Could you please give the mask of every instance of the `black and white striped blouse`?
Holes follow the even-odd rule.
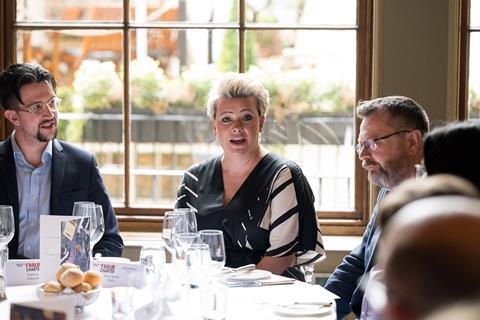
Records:
[[[324,256],[324,249],[314,207],[314,197],[306,178],[297,164],[285,158],[269,153],[259,162],[227,205],[223,204],[223,181],[220,155],[190,167],[185,173],[178,191],[176,207],[190,207],[196,211],[199,230],[204,229],[219,229],[224,231],[227,254],[227,266],[235,267],[251,263],[258,263],[263,256],[279,257],[294,254],[298,256],[309,252],[312,261]],[[312,256],[312,251],[317,253]]]

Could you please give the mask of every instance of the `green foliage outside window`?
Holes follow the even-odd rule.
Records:
[[[478,119],[480,118],[480,94],[475,91],[472,87],[470,87],[469,92],[469,99],[468,103],[469,109],[469,118],[473,118]]]

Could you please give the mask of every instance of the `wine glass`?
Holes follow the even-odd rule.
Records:
[[[101,238],[102,234],[94,235],[97,228],[98,220],[97,211],[95,203],[90,202],[79,203],[77,208],[74,208],[73,216],[86,217],[90,219],[90,227],[89,231],[90,241],[90,247],[89,254],[91,259],[93,256],[93,246],[96,242],[93,242],[94,239],[98,238],[97,243],[100,238]],[[102,216],[103,218],[103,211]]]
[[[74,203],[72,214],[72,216],[80,216],[80,210],[83,204],[89,204],[94,205],[94,202],[88,201],[77,201],[75,202]]]
[[[198,232],[196,214],[194,210],[190,208],[175,208],[174,211],[177,212],[184,212],[186,216],[187,222],[187,232],[191,232],[194,233]]]
[[[187,232],[187,222],[186,213],[182,211],[169,211],[165,212],[163,224],[162,238],[168,251],[169,251],[173,257],[175,253],[175,245],[173,236],[178,233],[183,233]]]
[[[14,219],[13,210],[12,206],[6,205],[0,205],[0,275],[3,275],[4,267],[8,258],[8,244],[12,239],[14,235],[15,228],[14,223]]]
[[[95,204],[95,217],[96,223],[93,234],[90,239],[92,251],[95,245],[99,242],[103,235],[105,231],[105,224],[104,220],[103,209],[101,205],[97,204]]]
[[[200,238],[203,242],[209,246],[211,262],[210,265],[210,274],[212,275],[219,274],[224,266],[225,265],[226,257],[225,247],[223,233],[221,230],[214,230],[208,229],[199,231]]]
[[[12,239],[14,235],[15,226],[14,225],[14,219],[13,210],[12,206],[6,205],[0,205],[0,248],[2,248],[8,244]]]

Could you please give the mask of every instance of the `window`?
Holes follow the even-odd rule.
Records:
[[[468,75],[468,112],[467,114],[469,119],[480,119],[480,45],[480,0],[470,0],[470,18],[468,30],[469,42],[469,52]]]
[[[57,93],[63,100],[60,116],[59,137],[94,153],[118,216],[123,230],[150,230],[162,212],[173,206],[183,170],[192,164],[221,152],[214,142],[209,120],[203,109],[210,83],[222,72],[231,71],[247,72],[261,80],[270,92],[272,99],[262,140],[268,148],[299,163],[307,176],[316,196],[316,205],[325,232],[345,232],[339,225],[354,228],[359,232],[366,221],[367,203],[367,183],[354,150],[356,120],[353,110],[357,100],[369,98],[372,0],[284,0],[280,1],[258,0],[101,0],[90,2],[79,0],[18,0],[5,6],[6,32],[5,62],[38,62],[53,72],[59,82]]]

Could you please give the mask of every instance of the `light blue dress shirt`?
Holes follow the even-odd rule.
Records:
[[[49,214],[50,208],[51,180],[52,146],[52,141],[49,142],[42,155],[42,163],[37,169],[31,165],[26,161],[22,152],[16,142],[14,132],[11,138],[16,169],[16,173],[19,201],[19,241],[17,254],[33,259],[39,258],[39,236],[40,214]]]

